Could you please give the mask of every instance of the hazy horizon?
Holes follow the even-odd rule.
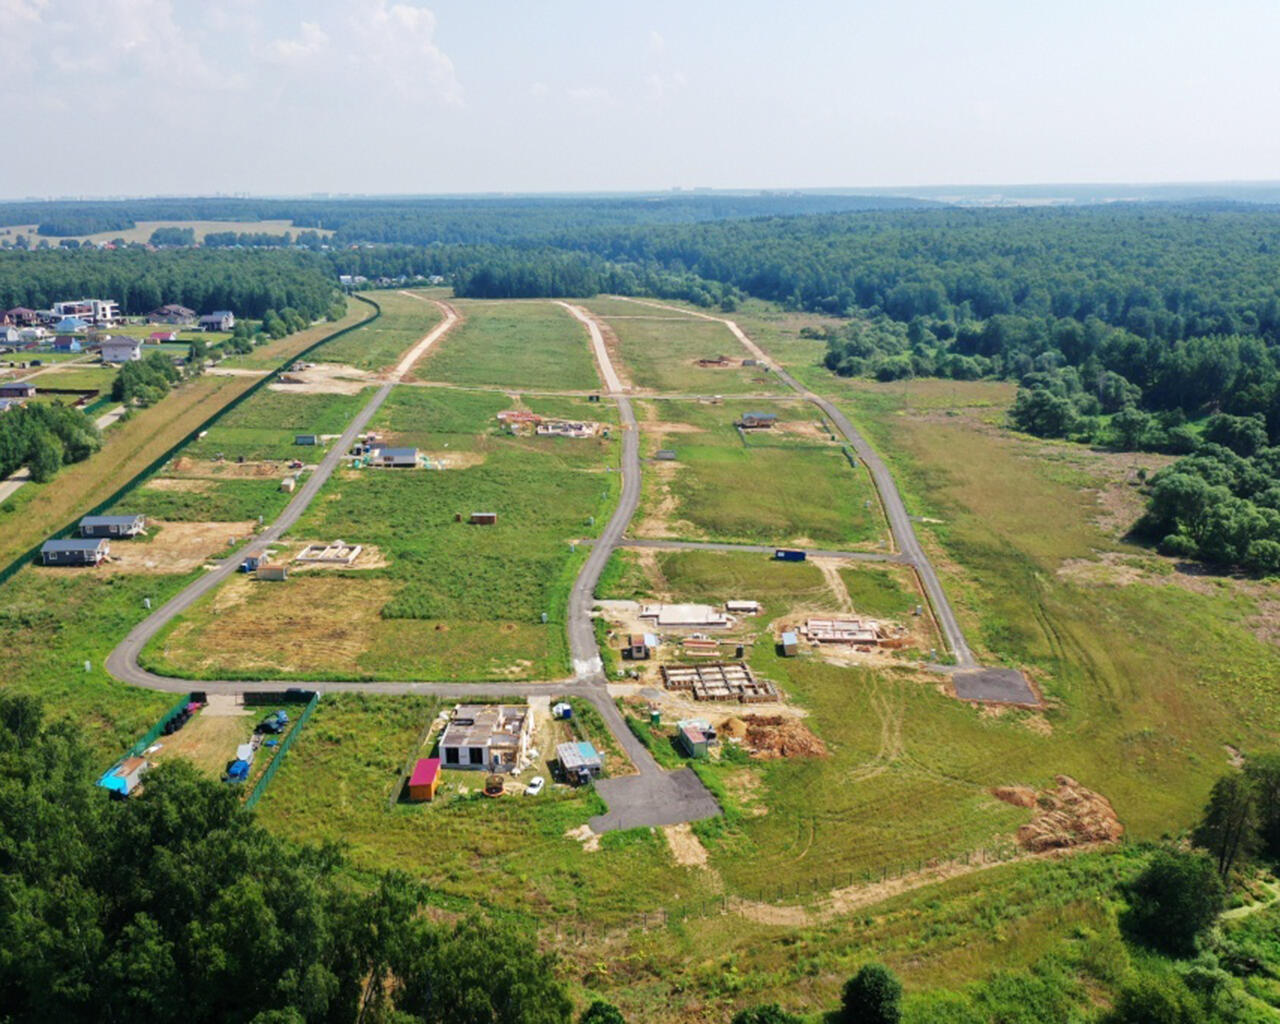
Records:
[[[1074,185],[1266,183],[1280,172],[1280,141],[1264,127],[1280,115],[1280,81],[1271,72],[1271,43],[1280,36],[1280,7],[1257,0],[1231,0],[1208,15],[1191,2],[1111,4],[1090,0],[1066,10],[984,0],[962,7],[918,0],[811,3],[783,12],[759,0],[691,6],[662,0],[638,8],[605,8],[575,0],[547,6],[316,0],[230,0],[213,8],[186,0],[1,0],[0,81],[11,98],[0,120],[9,140],[32,140],[31,159],[10,161],[0,181],[5,198],[177,195],[424,195],[630,193],[709,187],[720,190],[898,190]]]

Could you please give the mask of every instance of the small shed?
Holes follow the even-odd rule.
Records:
[[[300,446],[316,446],[320,444],[320,439],[318,435],[314,434],[297,434],[295,438],[294,444]]]
[[[782,655],[788,657],[796,656],[799,646],[797,633],[793,631],[786,631],[781,634],[779,644],[780,650]]]
[[[413,771],[408,781],[408,799],[412,801],[429,801],[433,800],[441,778],[441,762],[438,757],[419,759],[416,763]]]
[[[282,479],[279,490],[286,493],[292,493],[295,489],[297,485],[297,481],[295,477],[289,476]]]
[[[25,381],[0,384],[0,398],[25,399],[34,397],[36,393],[35,385]]]
[[[774,555],[774,560],[787,561],[806,561],[806,553],[804,550],[792,549],[776,549]]]
[[[498,517],[496,512],[471,512],[468,522],[474,525],[495,525]]]
[[[145,531],[145,517],[141,515],[99,515],[97,516],[83,516],[79,523],[80,536],[87,538],[96,537],[134,537]]]
[[[656,634],[650,633],[629,634],[627,641],[627,646],[623,649],[624,656],[632,660],[646,660],[651,657],[653,651],[658,645],[658,638]]]
[[[272,565],[262,562],[255,571],[255,578],[259,580],[272,581],[283,581],[287,579],[288,575],[288,570],[286,565]]]
[[[674,461],[677,457],[676,451],[671,449],[659,449],[654,456],[655,460],[662,461]]]
[[[99,780],[98,785],[113,793],[122,796],[129,796],[140,787],[142,774],[150,767],[149,761],[141,757],[128,757],[109,771]]]
[[[557,747],[557,758],[568,781],[574,784],[582,784],[600,776],[602,772],[602,760],[592,743],[585,741],[561,743]]]
[[[680,726],[677,736],[677,741],[688,757],[695,758],[704,758],[708,756],[708,746],[707,739],[702,731],[690,725]]]
[[[105,538],[50,540],[41,547],[41,557],[43,565],[97,565],[109,555],[109,541]]]
[[[725,606],[727,612],[733,613],[753,615],[758,614],[760,610],[760,606],[759,602],[752,600],[728,600]]]
[[[157,344],[178,341],[178,333],[175,331],[157,331],[151,333],[147,339],[152,343]]]

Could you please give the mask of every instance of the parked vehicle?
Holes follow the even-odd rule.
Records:
[[[250,766],[248,762],[242,759],[238,759],[231,762],[228,767],[224,777],[224,781],[229,784],[236,784],[246,781],[250,770]]]
[[[545,786],[545,779],[540,776],[536,776],[531,779],[525,790],[525,796],[536,796],[540,794]]]
[[[258,725],[256,731],[262,733],[267,733],[278,734],[284,732],[289,723],[289,717],[286,712],[280,710],[272,713]]]

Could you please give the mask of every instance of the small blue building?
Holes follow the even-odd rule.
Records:
[[[41,547],[41,557],[44,565],[97,565],[109,555],[109,543],[106,538],[90,538],[86,539],[49,540]]]

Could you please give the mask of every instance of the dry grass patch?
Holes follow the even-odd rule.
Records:
[[[210,560],[227,554],[234,543],[252,535],[256,526],[253,520],[233,522],[174,522],[152,521],[147,529],[155,535],[144,541],[119,541],[112,544],[110,561],[104,564],[113,571],[161,574],[175,574],[189,572]]]

